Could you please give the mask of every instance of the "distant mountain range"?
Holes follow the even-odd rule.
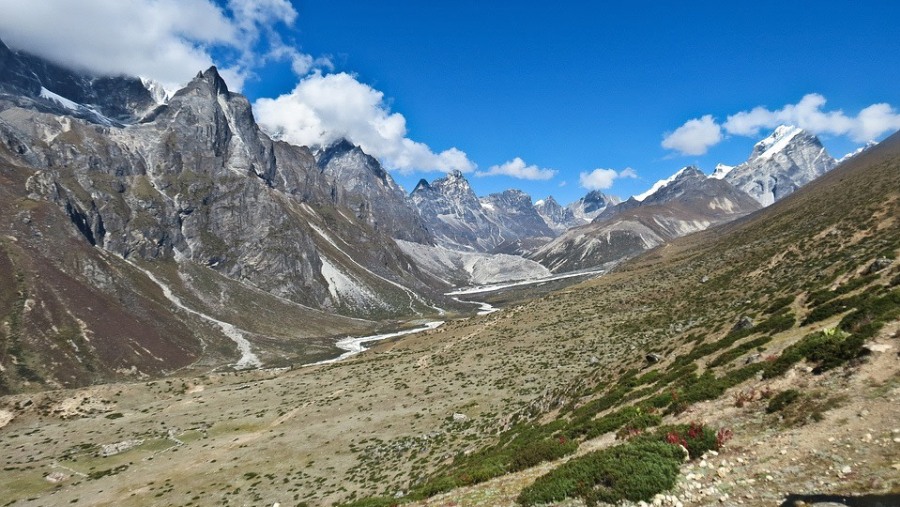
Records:
[[[670,177],[654,184],[651,189],[624,202],[606,208],[588,225],[572,228],[528,256],[556,272],[576,270],[618,261],[663,244],[675,238],[741,217],[781,199],[835,167],[838,162],[828,154],[817,137],[796,127],[779,126],[771,135],[757,143],[747,161],[735,167],[720,164],[709,177],[698,168],[691,166],[683,168]]]

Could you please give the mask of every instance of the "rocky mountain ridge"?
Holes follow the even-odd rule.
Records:
[[[708,176],[695,166],[682,168],[670,177],[657,182],[647,191],[615,205],[606,207],[597,214],[590,225],[571,229],[528,255],[556,272],[584,268],[613,262],[663,244],[677,237],[736,219],[783,198],[833,168],[837,164],[815,136],[796,127],[779,126],[771,135],[757,143],[747,161],[737,166],[718,164],[712,174]]]
[[[516,241],[538,239],[545,240],[551,238],[554,234],[535,209],[530,196],[519,190],[509,190],[489,195],[479,199],[462,173],[458,171],[452,171],[445,176],[431,181],[421,180],[409,195],[428,227],[434,233],[437,244],[447,248],[465,251],[492,252],[502,245]]]
[[[816,136],[794,126],[783,125],[776,128],[772,134],[755,145],[747,161],[732,169],[722,178],[758,201],[762,206],[767,206],[785,197],[804,185],[834,168],[838,162],[832,158]]]
[[[161,105],[137,78],[101,78],[34,62],[32,57],[7,50],[0,54],[0,165],[4,172],[4,240],[0,253],[9,280],[0,286],[0,301],[25,301],[0,309],[0,320],[17,323],[2,333],[19,345],[0,354],[9,385],[16,389],[28,384],[75,384],[123,375],[125,371],[154,375],[197,362],[230,363],[236,345],[241,356],[258,355],[265,361],[314,356],[333,347],[309,338],[374,327],[376,320],[433,314],[456,303],[442,295],[447,283],[419,270],[395,242],[394,236],[429,243],[432,238],[402,192],[377,163],[354,148],[336,146],[317,157],[308,149],[272,140],[257,127],[247,98],[231,92],[215,67],[205,70]],[[75,300],[58,291],[68,283],[79,296]],[[104,82],[121,92],[101,94],[97,85]],[[48,345],[68,335],[65,347]],[[150,310],[132,303],[153,300]],[[55,250],[56,243],[71,245],[64,251]],[[70,98],[50,89],[73,91]],[[106,316],[93,313],[102,304]],[[102,95],[112,102],[93,101]]]
[[[663,244],[675,238],[735,219],[761,208],[754,200],[725,181],[709,177],[693,165],[682,169],[654,192],[638,200],[633,197],[616,205],[608,207],[589,224],[571,229],[539,249],[529,257],[557,272],[578,270],[611,263]]]

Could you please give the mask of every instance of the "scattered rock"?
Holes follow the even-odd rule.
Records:
[[[468,416],[464,414],[460,413],[454,413],[452,417],[453,421],[456,422],[463,422],[468,420]]]
[[[653,353],[650,353],[645,356],[646,361],[651,364],[655,364],[661,361],[662,357],[657,354]]]
[[[15,416],[12,412],[5,410],[0,410],[0,428],[3,428],[13,420]]]
[[[733,329],[737,331],[749,329],[755,325],[753,320],[748,316],[742,316],[734,326]]]
[[[706,283],[711,279],[708,276],[704,275],[701,279],[700,282],[702,283]]]
[[[101,450],[98,452],[98,456],[107,457],[115,455],[126,451],[132,448],[143,444],[143,440],[139,439],[127,440],[111,444],[105,444],[101,446]]]
[[[891,266],[893,261],[887,258],[877,258],[873,263],[869,265],[863,274],[866,275],[872,274],[878,272]]]
[[[45,480],[51,483],[59,483],[64,481],[70,478],[70,476],[62,472],[53,472],[49,474],[45,477]]]

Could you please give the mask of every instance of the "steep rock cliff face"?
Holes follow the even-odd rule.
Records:
[[[395,318],[436,313],[433,301],[446,302],[432,287],[437,286],[432,276],[421,272],[397,246],[381,211],[360,215],[353,207],[362,194],[352,187],[344,187],[331,169],[321,167],[311,150],[273,141],[257,128],[248,99],[230,91],[214,67],[202,73],[161,105],[145,87],[143,94],[130,89],[141,80],[108,78],[120,114],[112,118],[114,108],[96,103],[80,103],[47,87],[70,91],[84,101],[100,95],[97,78],[55,68],[51,80],[38,64],[2,46],[0,55],[0,77],[0,161],[7,183],[2,219],[9,224],[4,233],[9,275],[23,283],[2,286],[0,297],[15,301],[43,291],[34,304],[12,307],[0,320],[15,321],[15,358],[44,382],[80,383],[133,370],[154,375],[200,361],[233,363],[237,344],[240,364],[253,365],[255,355],[265,360],[302,356],[328,348],[295,340],[360,330],[373,323],[346,317]],[[428,243],[430,236],[414,216],[406,215],[411,224],[396,235]],[[53,339],[43,329],[72,329],[72,345],[49,347]],[[70,281],[81,295],[73,300],[49,279]],[[386,184],[383,201],[397,195],[396,188]],[[117,323],[93,315],[100,308]],[[45,326],[28,319],[33,309]],[[64,364],[58,372],[39,365]],[[12,379],[12,383],[27,382],[27,375]],[[141,95],[154,104],[141,100],[122,99]],[[110,358],[109,347],[123,349]],[[410,205],[401,194],[400,207]],[[79,346],[79,339],[95,345]]]
[[[369,225],[374,229],[397,239],[423,244],[433,244],[434,240],[423,220],[407,195],[375,158],[364,153],[361,148],[345,140],[341,140],[317,152],[316,157],[318,168],[334,182],[334,197],[337,203],[355,212],[357,218]]]

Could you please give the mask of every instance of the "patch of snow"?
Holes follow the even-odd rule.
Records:
[[[802,134],[804,131],[798,127],[782,125],[775,129],[774,133],[767,138],[757,143],[756,148],[766,148],[757,158],[760,159],[767,159],[772,157],[784,150],[796,136]]]
[[[877,141],[870,140],[863,146],[845,155],[836,161],[838,164],[842,163],[852,158],[873,147],[878,144]]]
[[[73,111],[79,111],[82,106],[77,103],[59,95],[41,86],[40,97],[42,98],[56,102],[62,106]]]
[[[724,211],[730,213],[734,212],[735,208],[735,204],[730,200],[725,197],[717,197],[709,202],[708,207],[713,210],[719,210]]]
[[[328,289],[332,297],[336,301],[342,301],[350,300],[358,305],[364,305],[373,302],[380,302],[377,296],[361,284],[340,270],[326,258],[323,256],[319,256],[322,263],[321,273],[328,285]]]
[[[709,177],[715,179],[724,179],[727,175],[729,173],[733,170],[735,166],[731,166],[719,163],[721,164],[717,164],[714,171]]]
[[[168,89],[160,83],[150,78],[140,77],[141,83],[150,93],[152,98],[157,105],[167,104],[170,98],[174,95],[177,90]]]
[[[688,167],[686,167],[681,169],[677,172],[671,176],[665,179],[657,181],[652,187],[643,193],[633,196],[634,199],[638,201],[642,201],[649,197],[667,185],[671,183],[677,179]]]

